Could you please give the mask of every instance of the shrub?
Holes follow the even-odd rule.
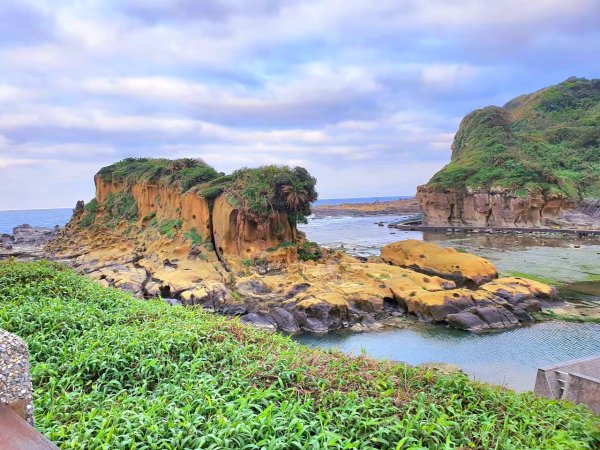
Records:
[[[119,192],[116,194],[108,193],[103,204],[104,210],[106,217],[107,225],[113,227],[122,221],[135,221],[138,217],[137,203],[135,199],[131,194],[124,192]]]
[[[84,206],[84,212],[82,217],[79,222],[80,226],[85,227],[90,227],[95,221],[97,212],[97,208],[98,204],[96,199],[94,198]]]
[[[316,242],[307,241],[300,244],[298,248],[298,256],[304,261],[310,260],[315,261],[319,260],[322,256],[322,252],[320,247]]]
[[[269,448],[274,449],[329,448],[411,448],[586,449],[599,448],[598,419],[584,407],[535,397],[532,392],[520,394],[474,381],[461,373],[450,374],[331,351],[327,352],[306,348],[279,334],[268,334],[196,308],[171,307],[160,300],[140,300],[117,289],[107,289],[61,266],[45,262],[29,263],[0,262],[0,327],[21,336],[29,345],[36,427],[63,449]]]
[[[197,245],[201,244],[203,240],[201,235],[197,233],[196,229],[194,228],[193,227],[184,234],[184,238],[190,240],[193,245]]]
[[[165,235],[170,238],[173,238],[177,232],[181,227],[184,222],[180,219],[170,219],[160,222],[159,227],[159,232],[161,235]]]

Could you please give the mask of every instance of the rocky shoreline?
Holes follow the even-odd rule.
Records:
[[[53,253],[51,239],[64,237],[73,232],[66,229],[43,229],[20,225],[13,237],[3,237],[4,242],[12,242],[21,249],[18,254],[8,245],[0,246],[0,259],[10,257],[27,260],[44,258],[62,261],[106,287],[111,286],[135,293],[138,297],[149,298],[161,297],[172,305],[199,306],[219,314],[241,317],[241,321],[265,330],[297,334],[304,332],[321,333],[344,329],[356,332],[376,330],[386,326],[404,326],[407,317],[414,317],[423,322],[439,323],[474,332],[511,328],[534,321],[533,313],[541,311],[542,302],[557,302],[556,289],[537,282],[516,277],[498,279],[496,269],[486,259],[419,241],[403,241],[384,247],[380,258],[370,258],[366,263],[337,251],[326,251],[319,262],[281,264],[284,259],[291,259],[292,249],[276,252],[269,261],[230,274],[221,269],[211,272],[202,261],[186,262],[176,258],[147,260],[148,256],[127,248],[119,255],[113,253],[107,261],[98,258],[99,254],[84,248],[61,254]],[[216,260],[210,267],[218,268]],[[110,247],[110,241],[103,241]]]
[[[312,210],[315,218],[348,216],[351,217],[359,217],[385,215],[395,215],[416,214],[420,212],[418,201],[413,197],[408,199],[400,199],[392,201],[388,201],[365,203],[347,203],[335,205],[328,205],[326,204],[313,206]]]

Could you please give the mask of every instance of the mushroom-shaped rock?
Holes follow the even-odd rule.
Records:
[[[487,260],[478,256],[458,251],[452,248],[445,248],[432,243],[414,240],[406,240],[386,245],[382,250],[381,257],[385,262],[393,265],[410,268],[422,272],[454,280],[460,284],[477,286],[490,281],[497,277],[497,271],[494,265]]]

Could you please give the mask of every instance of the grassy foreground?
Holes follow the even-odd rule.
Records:
[[[0,262],[0,327],[20,335],[30,344],[36,426],[62,448],[110,449],[239,448],[249,449],[354,448],[482,448],[489,449],[558,448],[565,449],[596,448],[600,444],[599,421],[585,408],[514,393],[471,381],[462,374],[446,375],[362,357],[349,357],[340,353],[311,350],[279,335],[268,335],[198,309],[171,307],[160,301],[140,301],[116,289],[105,289],[69,270],[46,262],[28,263]]]

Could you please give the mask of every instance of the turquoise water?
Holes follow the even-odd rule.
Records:
[[[364,333],[339,332],[323,336],[311,335],[297,336],[296,340],[306,345],[328,349],[338,349],[346,353],[355,355],[363,352],[373,357],[405,362],[415,365],[427,362],[444,362],[456,365],[473,378],[486,382],[505,386],[518,391],[533,390],[537,368],[555,364],[572,359],[599,355],[600,349],[600,325],[572,323],[553,321],[501,332],[479,335],[438,326],[422,324],[409,325],[406,329]]]
[[[457,365],[472,377],[487,382],[506,386],[519,391],[533,389],[537,368],[577,358],[600,355],[600,325],[559,322],[543,322],[531,326],[490,334],[477,335],[436,325],[409,324],[403,329],[355,334],[346,332],[335,333],[323,336],[306,335],[296,338],[303,344],[325,348],[335,348],[351,354],[363,352],[374,357],[416,364],[428,362],[444,362]],[[311,219],[309,223],[300,227],[306,234],[307,238],[327,247],[342,247],[351,254],[362,256],[379,255],[381,247],[391,242],[407,239],[420,239],[467,250],[485,257],[495,263],[501,273],[516,271],[554,280],[559,284],[587,280],[600,275],[600,246],[598,241],[591,242],[525,235],[447,235],[389,229],[386,225],[402,216],[343,217]],[[384,222],[384,226],[378,226],[378,222]]]

